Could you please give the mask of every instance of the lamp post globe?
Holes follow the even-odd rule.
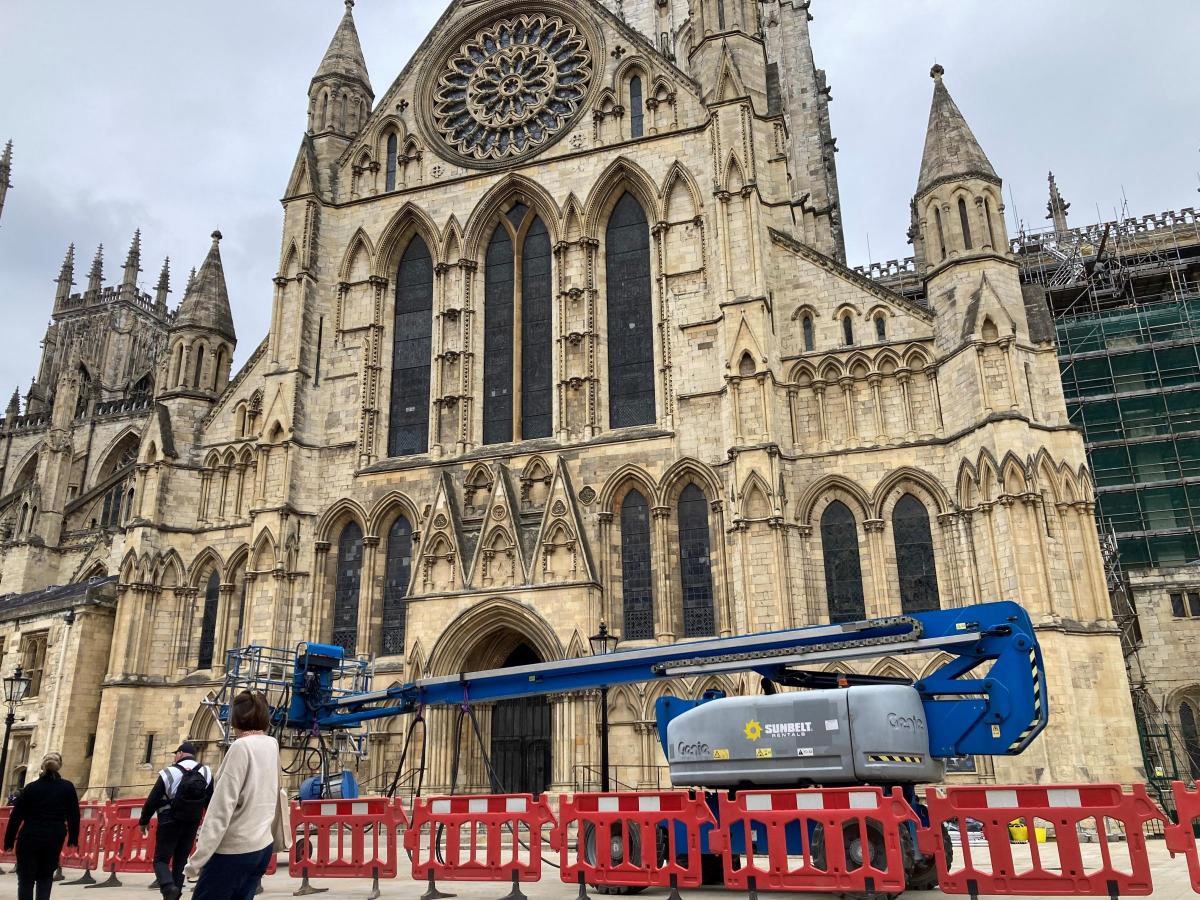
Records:
[[[32,680],[23,674],[22,668],[19,664],[12,675],[3,679],[4,693],[4,698],[7,708],[2,750],[0,748],[0,787],[7,784],[7,766],[9,743],[11,728],[15,721],[15,708],[26,697]]]

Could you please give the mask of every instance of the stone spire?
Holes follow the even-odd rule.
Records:
[[[212,245],[208,254],[191,283],[180,305],[174,325],[175,329],[192,328],[214,332],[234,342],[236,337],[219,247],[222,236],[218,230],[212,233]]]
[[[103,244],[99,244],[98,248],[89,273],[88,292],[97,292],[101,290],[103,278]]]
[[[196,279],[197,271],[194,265],[190,270],[185,287],[185,296],[191,289]]]
[[[168,255],[165,259],[156,288],[156,305],[165,310],[167,300],[167,296],[170,292],[170,260]]]
[[[330,77],[358,81],[369,94],[373,94],[365,59],[355,25],[352,11],[355,0],[346,0],[345,5],[346,9],[341,21],[314,77],[314,82]]]
[[[1048,177],[1050,197],[1049,198],[1047,219],[1052,220],[1056,233],[1066,233],[1069,229],[1067,214],[1071,205],[1064,200],[1058,188],[1054,174],[1050,172]]]
[[[20,414],[20,392],[19,387],[14,390],[6,411],[6,417],[10,422]]]
[[[73,278],[74,272],[75,246],[72,242],[68,248],[67,252],[61,267],[59,276],[55,280],[57,285],[56,294],[56,302],[60,302],[69,298],[74,283]]]
[[[131,286],[136,287],[137,277],[141,271],[141,246],[140,229],[136,229],[133,237],[126,261],[123,267],[124,271],[123,286]]]
[[[936,185],[944,181],[976,177],[999,184],[1000,180],[961,112],[950,95],[943,82],[944,68],[940,65],[934,65],[930,73],[935,83],[926,139],[916,194],[920,196]]]
[[[8,189],[12,186],[10,182],[12,155],[12,142],[10,139],[6,144],[3,154],[0,157],[0,218],[2,218],[4,205]]]

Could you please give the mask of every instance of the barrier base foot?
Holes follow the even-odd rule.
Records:
[[[512,877],[512,887],[509,893],[500,900],[528,900],[527,895],[524,894],[520,887],[519,878],[515,871]]]
[[[677,876],[671,874],[670,879],[670,891],[668,896],[668,900],[683,900],[679,892]]]
[[[308,878],[306,870],[302,877],[302,882],[299,888],[293,892],[293,896],[306,896],[319,893],[327,892],[329,888],[316,888],[311,885]]]
[[[58,867],[52,877],[52,881],[56,882],[60,882],[64,881],[65,877],[62,868]]]
[[[372,888],[366,900],[376,900],[380,897],[379,876],[378,870],[376,868],[373,872]]]
[[[426,892],[420,896],[420,900],[444,900],[457,896],[454,894],[441,891],[437,888],[436,883],[432,875],[428,878],[428,886]]]
[[[865,900],[876,900],[875,881],[871,878],[867,878],[865,881],[865,886],[866,890],[865,895]]]
[[[121,881],[118,878],[114,870],[105,881],[88,885],[85,885],[85,889],[114,888],[123,886]]]
[[[978,900],[979,894],[978,882],[972,879],[968,879],[967,884],[968,893],[971,899],[972,900]]]
[[[63,884],[67,886],[80,885],[86,886],[97,884],[90,871],[91,870],[85,870],[84,875],[77,879],[72,881],[67,881]]]
[[[1111,880],[1107,882],[1107,889],[1109,893],[1110,900],[1119,900],[1119,888],[1116,881]]]
[[[748,880],[748,900],[759,900],[757,888],[756,878],[750,877]]]
[[[578,884],[579,892],[577,895],[576,900],[589,900],[589,895],[587,894],[585,881],[583,873],[580,873],[578,877]]]

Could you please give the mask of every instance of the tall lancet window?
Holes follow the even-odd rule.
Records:
[[[973,243],[967,205],[965,199],[960,197],[958,201],[958,206],[965,250],[973,250]]]
[[[636,75],[630,80],[629,89],[631,136],[635,138],[642,137],[644,133],[644,115],[643,86],[641,77]]]
[[[651,540],[649,508],[645,497],[636,490],[630,490],[622,504],[620,514],[623,608],[623,638],[627,640],[653,639],[654,635],[654,622],[651,557]]]
[[[826,509],[821,519],[821,533],[829,614],[831,623],[854,621],[866,618],[865,603],[857,526],[852,512],[843,502],[833,501]]]
[[[397,275],[395,307],[388,450],[390,456],[403,456],[426,452],[428,448],[433,287],[433,262],[426,243],[418,234],[412,238],[401,260]]]
[[[210,575],[206,584],[201,617],[201,629],[198,648],[197,668],[202,669],[212,668],[215,651],[215,636],[219,605],[220,577],[215,569]]]
[[[892,520],[902,612],[906,613],[935,610],[940,607],[932,534],[928,512],[923,504],[911,494],[905,494],[897,503],[893,511]]]
[[[711,546],[709,526],[709,503],[702,491],[694,484],[690,484],[682,491],[677,505],[682,598],[683,637],[709,636],[716,633],[713,582],[711,564]]]
[[[605,251],[607,296],[609,417],[611,429],[655,423],[655,390],[654,347],[649,230],[647,218],[641,206],[631,194],[625,192],[614,208],[607,226]]]
[[[386,177],[385,188],[388,192],[395,190],[396,186],[397,154],[397,134],[393,132],[388,135],[386,146]]]
[[[551,252],[550,236],[542,220],[519,202],[506,213],[496,227],[487,250],[484,283],[484,373],[483,444],[492,444],[551,436],[552,432],[553,367]]]
[[[399,516],[391,526],[388,533],[384,579],[382,627],[380,654],[384,656],[399,655],[405,653],[406,611],[406,598],[411,572],[412,550],[412,528],[405,516]]]
[[[357,647],[358,617],[361,573],[363,558],[363,532],[357,523],[351,521],[343,528],[338,543],[331,643],[342,648],[349,654],[354,655]]]

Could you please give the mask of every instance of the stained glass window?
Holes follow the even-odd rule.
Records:
[[[536,218],[525,235],[522,250],[521,288],[521,439],[547,437],[552,434],[552,408],[553,340],[551,328],[552,291],[551,274],[551,247],[549,235],[541,219]]]
[[[214,570],[210,575],[206,584],[201,619],[201,629],[198,650],[197,668],[202,669],[207,669],[212,667],[215,648],[215,636],[220,594],[220,581],[218,573]]]
[[[620,516],[623,602],[624,614],[623,638],[627,640],[653,639],[654,635],[654,622],[649,508],[644,496],[634,489],[627,494],[622,504]]]
[[[397,273],[389,429],[389,456],[402,456],[426,452],[428,448],[433,284],[433,262],[427,246],[421,236],[413,236],[403,256]]]
[[[947,255],[945,240],[945,234],[942,217],[940,210],[935,207],[935,218],[938,236],[940,253],[940,259],[944,260]]]
[[[892,515],[892,521],[900,589],[901,609],[905,613],[933,610],[940,608],[933,544],[929,517],[924,504],[911,494],[906,494],[897,502]]]
[[[805,351],[813,351],[815,347],[814,327],[814,323],[811,315],[806,314],[802,320],[803,338]]]
[[[851,510],[843,502],[835,501],[828,505],[821,519],[821,533],[830,621],[834,623],[856,621],[866,617],[857,525]]]
[[[487,248],[484,284],[484,374],[483,443],[488,444],[507,442],[513,440],[513,383],[514,265],[512,241],[504,224],[499,223]]]
[[[644,132],[644,112],[642,79],[638,76],[634,76],[630,81],[630,114],[631,136],[635,138],[642,137]]]
[[[397,134],[393,132],[388,135],[386,147],[386,179],[385,188],[388,192],[395,190],[396,186],[397,152]]]
[[[412,555],[412,527],[405,517],[399,516],[390,527],[387,540],[384,581],[381,645],[380,653],[384,656],[404,654],[405,650],[406,610],[406,596],[410,578]]]
[[[649,231],[647,219],[641,206],[631,194],[625,193],[617,203],[609,220],[606,233],[606,266],[610,428],[652,424],[655,420],[654,353]]]
[[[842,319],[843,337],[844,345],[849,346],[854,344],[853,322],[850,315],[845,315]]]
[[[714,596],[710,552],[709,511],[708,502],[703,493],[695,484],[689,484],[681,493],[678,503],[678,523],[683,615],[683,637],[714,635],[715,631]]]
[[[887,341],[887,324],[885,315],[880,314],[875,319],[875,327],[877,340],[882,341]]]
[[[362,529],[354,522],[350,522],[342,530],[338,543],[331,643],[342,647],[350,655],[356,653],[360,585],[363,556]]]

